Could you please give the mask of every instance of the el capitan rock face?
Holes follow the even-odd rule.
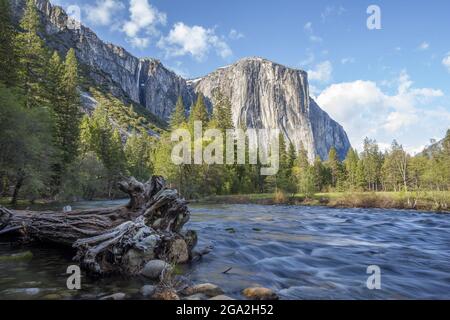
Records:
[[[317,154],[323,159],[327,159],[330,148],[334,146],[342,160],[350,147],[348,138],[343,128],[326,114],[309,95],[308,77],[306,72],[294,69],[260,58],[244,58],[232,65],[218,70],[202,78],[189,82],[196,92],[202,92],[207,98],[211,99],[215,89],[219,88],[222,93],[230,99],[233,112],[234,122],[237,127],[258,128],[278,128],[284,135],[287,141],[293,143],[298,150],[303,144],[312,162]]]
[[[141,59],[135,57],[122,48],[102,41],[92,30],[75,22],[60,8],[52,5],[46,0],[35,0],[40,11],[45,31],[42,35],[48,45],[64,54],[69,48],[73,47],[84,70],[95,85],[107,90],[124,101],[133,101],[140,104],[160,118],[168,120],[179,95],[183,97],[186,106],[189,107],[195,100],[197,93],[201,92],[210,100],[214,89],[219,88],[231,101],[235,125],[251,128],[279,128],[286,138],[298,148],[303,144],[311,161],[318,154],[323,160],[327,159],[329,149],[334,146],[340,157],[344,158],[351,145],[343,128],[333,120],[310,98],[307,72],[289,68],[261,58],[249,58],[243,59],[230,66],[221,68],[202,78],[188,81],[166,68],[158,60],[149,58]],[[11,0],[14,15],[17,21],[23,12],[26,0]]]

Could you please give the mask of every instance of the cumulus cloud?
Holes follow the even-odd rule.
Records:
[[[114,15],[119,11],[123,9],[124,7],[123,3],[119,0],[96,0],[94,5],[85,5],[84,9],[86,16],[86,18],[91,24],[104,26],[109,25],[113,22]]]
[[[333,69],[331,62],[327,60],[323,62],[316,65],[314,69],[308,71],[309,80],[312,81],[322,82],[326,82],[330,81]]]
[[[122,30],[126,35],[129,42],[135,47],[144,48],[148,46],[150,42],[150,38],[159,34],[157,27],[160,25],[165,25],[167,20],[166,14],[160,11],[149,3],[148,0],[130,0],[129,13],[130,13],[129,20],[124,23]]]
[[[216,35],[215,30],[196,25],[192,26],[185,25],[182,21],[175,24],[166,37],[162,37],[158,43],[158,47],[164,50],[166,54],[166,56],[171,57],[190,55],[198,60],[203,60],[210,50],[214,49],[219,56],[225,59],[233,54],[230,48],[223,38]]]
[[[352,82],[334,84],[323,90],[317,99],[318,104],[336,120],[344,126],[348,133],[353,144],[358,147],[365,136],[375,137],[380,142],[388,144],[393,137],[406,140],[405,143],[416,149],[419,143],[425,143],[429,137],[424,133],[434,129],[444,130],[450,118],[450,112],[444,108],[432,107],[436,103],[436,99],[444,95],[442,91],[430,88],[414,88],[413,83],[406,71],[402,71],[396,80],[397,90],[392,94],[385,93],[375,82],[359,80]],[[435,114],[439,109],[439,117]]]
[[[449,73],[450,71],[450,51],[445,58],[444,56],[444,59],[442,61],[443,66],[448,70]]]

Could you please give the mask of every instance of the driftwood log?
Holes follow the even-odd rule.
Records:
[[[61,212],[46,212],[12,211],[0,206],[0,235],[18,236],[25,241],[36,241],[53,243],[73,247],[76,254],[74,258],[81,266],[89,272],[100,275],[106,275],[116,273],[131,275],[139,274],[148,261],[158,259],[171,263],[186,263],[192,256],[192,250],[197,242],[197,234],[193,231],[182,231],[183,226],[188,222],[190,215],[186,201],[182,199],[176,190],[167,188],[164,179],[160,177],[153,177],[146,183],[142,183],[132,178],[119,184],[119,188],[130,196],[130,202],[125,206],[111,208],[74,211],[65,213]]]

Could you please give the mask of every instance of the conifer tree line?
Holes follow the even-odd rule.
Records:
[[[362,152],[350,149],[344,161],[340,161],[335,149],[331,148],[327,159],[316,158],[312,164],[304,147],[297,149],[280,134],[280,171],[274,176],[261,176],[261,164],[249,164],[247,147],[245,165],[206,164],[174,165],[171,158],[174,142],[171,141],[171,132],[181,128],[194,132],[194,121],[203,121],[203,130],[218,129],[225,135],[226,130],[234,128],[231,103],[219,90],[212,93],[212,111],[208,110],[204,96],[199,94],[194,104],[188,108],[179,96],[167,129],[157,138],[150,136],[143,127],[144,119],[137,119],[139,130],[125,128],[111,121],[112,113],[127,109],[120,102],[98,97],[98,106],[89,116],[81,113],[79,66],[74,49],[69,49],[64,56],[50,50],[40,37],[41,27],[39,16],[33,0],[28,0],[19,28],[13,27],[8,0],[0,0],[0,197],[7,197],[14,203],[21,199],[79,199],[112,198],[123,196],[117,189],[117,182],[124,176],[133,176],[142,181],[149,179],[154,174],[163,176],[187,198],[197,198],[209,195],[220,195],[282,192],[286,194],[301,193],[309,197],[319,192],[338,191],[389,191],[450,190],[450,129],[441,147],[428,153],[413,157],[395,140],[389,151],[381,152],[375,140],[365,139]],[[191,143],[201,143],[205,148],[213,142],[209,138]],[[225,156],[227,147],[224,140],[223,151]],[[127,122],[128,117],[122,117],[120,122]]]
[[[376,141],[366,138],[363,143],[363,152],[350,148],[344,161],[340,161],[335,148],[331,148],[325,162],[318,156],[312,164],[309,160],[307,151],[302,146],[298,153],[293,144],[289,142],[280,134],[279,152],[280,166],[279,172],[273,176],[260,176],[261,164],[231,165],[174,165],[171,161],[171,153],[175,143],[170,141],[171,131],[164,135],[156,147],[153,166],[156,173],[165,176],[189,197],[195,198],[207,195],[216,195],[283,192],[287,195],[301,193],[309,197],[319,192],[336,192],[353,191],[364,192],[391,191],[402,192],[426,190],[447,191],[450,187],[450,129],[441,148],[430,153],[414,156],[409,155],[399,143],[394,140],[389,150],[381,152]],[[227,129],[234,129],[230,101],[217,90],[213,95],[213,112],[210,116],[201,92],[196,102],[191,108],[192,112],[188,115],[180,97],[171,118],[170,131],[182,128],[188,129],[192,136],[194,121],[202,121],[204,129],[220,129],[224,135]],[[202,142],[205,148],[211,141],[205,139]],[[226,155],[226,145],[224,141],[223,152]],[[247,150],[246,163],[248,163],[249,155]]]

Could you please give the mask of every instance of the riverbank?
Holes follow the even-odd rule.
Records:
[[[403,209],[423,211],[431,211],[441,213],[450,213],[450,191],[444,191],[440,192],[371,192],[345,192],[319,193],[307,198],[304,194],[287,195],[282,193],[268,194],[252,194],[242,195],[212,196],[206,197],[198,201],[199,203],[210,204],[249,204],[272,205],[280,204],[289,205],[320,206],[327,206],[333,208],[369,208],[392,209]]]

